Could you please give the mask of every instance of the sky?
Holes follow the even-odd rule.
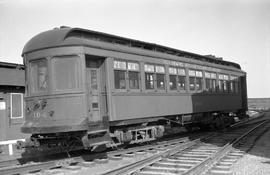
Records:
[[[56,0],[0,0],[0,61],[4,62],[23,63],[21,53],[24,46],[31,38],[41,32],[62,26],[78,27],[117,35],[130,38],[158,44],[203,55],[209,54],[221,57],[225,60],[239,63],[243,70],[247,72],[248,98],[257,98],[270,97],[270,50],[270,0],[161,0]]]

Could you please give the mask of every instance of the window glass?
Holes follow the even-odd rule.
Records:
[[[211,90],[212,92],[216,92],[217,81],[216,83],[217,74],[215,73],[211,73],[211,86],[212,84]]]
[[[224,91],[224,80],[223,82],[224,78],[224,75],[223,74],[219,74],[218,78],[219,76],[219,80],[218,83],[219,81],[218,87],[219,85],[219,91],[222,92]]]
[[[186,75],[185,69],[179,68],[178,70],[178,74],[184,76]]]
[[[211,73],[207,72],[205,72],[205,78],[206,78],[210,79],[211,77]]]
[[[145,73],[145,88],[148,89],[154,89],[154,73]]]
[[[164,66],[156,66],[156,73],[160,73],[165,74],[165,70]]]
[[[52,58],[52,62],[53,80],[53,89],[58,91],[59,90],[67,90],[78,89],[80,86],[80,81],[79,81],[81,77],[79,75],[79,69],[80,71],[79,62],[79,57],[73,56],[68,56],[64,57],[56,57]]]
[[[129,88],[132,89],[139,89],[139,72],[129,71],[128,75],[129,73]]]
[[[23,94],[17,93],[11,93],[11,101],[10,99],[11,105],[10,105],[11,107],[11,118],[22,118],[23,116]]]
[[[234,86],[235,88],[234,87],[235,93],[238,93],[239,89],[239,86],[238,77],[233,77]]]
[[[189,77],[189,87],[190,91],[195,91],[195,77]]]
[[[139,71],[139,64],[138,63],[134,63],[128,62],[128,70]]]
[[[150,65],[146,64],[144,66],[145,72],[154,72],[154,65]]]
[[[239,89],[239,85],[238,81],[235,81],[235,93],[238,93],[239,90],[238,87]]]
[[[31,93],[35,93],[46,92],[48,88],[48,73],[46,61],[45,59],[38,59],[40,60],[35,60],[30,62],[30,80],[31,82],[29,86],[30,86],[30,91]]]
[[[205,81],[206,85],[205,83],[205,89],[206,87],[205,91],[209,92],[210,91],[212,86],[212,82],[210,78],[206,78]]]
[[[114,68],[117,69],[126,69],[126,63],[127,62],[123,61],[114,60]]]
[[[197,91],[201,91],[202,89],[203,84],[202,71],[196,71],[196,85]]]
[[[126,71],[122,70],[114,70],[114,76],[115,84],[114,82],[115,86],[115,89],[126,89],[126,85],[125,74]]]
[[[210,72],[205,72],[205,84],[206,82],[205,87],[206,88],[205,91],[209,92],[210,91],[212,87],[211,74]]]
[[[169,67],[169,74],[175,74],[176,76],[177,72],[177,69],[175,68]]]
[[[234,82],[232,81],[230,81],[230,92],[233,93],[234,93]]]
[[[189,76],[194,76],[195,78],[195,70],[189,70]]]
[[[169,80],[170,90],[177,90],[177,76],[175,75],[169,75],[169,78],[170,82]]]
[[[236,89],[237,77],[233,76],[231,76],[230,79],[230,92],[235,93],[236,91]]]
[[[162,90],[166,89],[165,88],[165,74],[157,74],[159,73],[156,74],[157,80],[157,89]]]
[[[216,79],[211,79],[212,85],[211,91],[214,92],[216,92],[216,88],[217,84]]]
[[[98,89],[97,76],[97,70],[91,70],[91,89],[97,90]]]
[[[219,80],[219,85],[218,83],[219,89],[220,90],[218,91],[223,92],[223,86],[224,88],[223,84],[223,80]]]
[[[202,89],[203,79],[200,77],[196,77],[196,85],[197,91],[201,91]]]
[[[196,77],[202,77],[202,71],[196,71]]]
[[[178,85],[180,90],[186,90],[186,84],[185,86],[186,82],[186,77],[184,76],[178,76]]]

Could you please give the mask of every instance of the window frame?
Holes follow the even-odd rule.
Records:
[[[207,93],[211,93],[211,88],[212,90],[213,85],[212,85],[211,72],[205,71],[204,73],[205,77],[204,75],[205,79],[205,87],[204,91]],[[207,84],[208,81],[206,80],[209,80],[209,87],[207,87],[208,83]]]
[[[188,69],[188,83],[189,81],[188,86],[188,91],[192,93],[196,93],[196,70],[194,69]],[[194,78],[194,90],[191,90],[190,85],[190,78]],[[194,71],[194,75],[190,75],[190,71]]]
[[[125,60],[117,59],[113,59],[112,70],[113,68],[113,85],[114,91],[127,91],[127,84],[130,82],[127,82],[127,61]],[[125,79],[125,87],[124,89],[120,89],[116,88],[115,83],[115,79],[116,81],[115,76],[115,70],[118,71],[124,71]],[[114,67],[115,63],[115,61],[121,62],[125,62],[125,69],[121,68],[116,68]]]
[[[28,89],[26,90],[27,94],[27,96],[31,96],[44,95],[48,94],[51,90],[51,74],[50,61],[50,57],[39,57],[41,58],[29,59],[26,64],[30,66],[27,66],[27,70],[26,74],[27,76],[26,78],[29,83],[27,83],[27,87]],[[47,89],[45,91],[33,92],[32,88],[33,88],[32,76],[33,76],[32,72],[32,68],[31,63],[33,62],[37,62],[41,60],[45,60],[45,62],[47,69]],[[31,87],[30,85],[31,84]]]
[[[172,92],[176,92],[179,91],[178,82],[178,68],[177,67],[169,66],[168,69],[168,78],[169,76],[168,83],[169,85],[168,90]],[[171,76],[175,76],[176,77],[175,80],[176,80],[175,85],[176,89],[171,89],[170,84],[170,78]],[[171,69],[175,69],[176,72],[175,73],[171,73],[170,71],[170,67]]]
[[[229,81],[229,75],[228,74],[224,74],[223,86],[224,92],[225,93],[230,93],[230,87],[229,83],[230,79]]]
[[[206,93],[216,93],[218,88],[219,88],[217,85],[217,73],[215,72],[209,71],[205,71],[204,73],[205,77],[204,75],[205,80],[204,78],[205,84],[205,89],[204,89]],[[211,82],[209,83],[210,85],[208,92],[206,89],[207,89],[206,84],[207,86],[207,80],[208,80]],[[210,77],[205,76],[207,75],[208,73]],[[214,82],[216,83],[213,83]]]
[[[66,55],[55,55],[50,57],[49,59],[49,63],[50,67],[49,70],[51,74],[50,79],[49,77],[50,83],[50,87],[52,94],[57,94],[68,93],[66,92],[70,93],[74,92],[74,93],[82,91],[83,87],[82,70],[85,70],[83,69],[82,68],[82,62],[81,55],[75,54],[70,54]],[[57,90],[54,83],[55,79],[54,80],[52,75],[56,72],[54,72],[54,68],[53,59],[56,58],[60,58],[65,59],[65,57],[76,57],[77,59],[76,58],[78,65],[77,76],[78,82],[78,86],[77,88],[69,89],[63,89]]]
[[[143,64],[144,80],[144,90],[147,92],[166,92],[167,88],[166,67],[166,66],[162,64],[158,64],[146,62]],[[153,89],[147,89],[146,84],[146,74],[153,74]],[[163,75],[164,79],[164,89],[158,89],[157,78],[157,74],[162,75]],[[151,66],[153,66],[153,72],[151,69],[151,71],[144,69],[147,67],[145,67],[146,65]],[[164,71],[165,72],[157,72],[157,67],[162,67]]]
[[[167,87],[167,82],[166,73],[166,69],[165,65],[158,64],[154,64],[154,77],[155,91],[162,92],[166,91]],[[159,75],[163,75],[164,79],[164,87],[163,89],[159,89],[158,86],[157,82],[158,83],[157,77],[158,73]],[[163,67],[164,72],[157,72],[157,67]]]
[[[200,93],[204,91],[204,81],[203,70],[200,70],[196,69],[195,72],[195,87],[196,93]],[[198,90],[197,86],[198,88],[197,83],[198,85],[198,79],[201,79],[201,88],[202,89]],[[201,77],[197,76],[197,72],[201,72],[201,76],[199,76]]]
[[[218,76],[216,72],[210,72],[211,74],[211,81],[212,87],[210,91],[212,93],[217,93],[218,89],[218,83],[217,78]],[[214,83],[215,81],[215,87],[214,85],[213,81]],[[215,75],[215,77],[212,76]]]
[[[10,118],[13,119],[20,119],[24,117],[24,98],[23,93],[10,93]],[[17,117],[13,117],[12,114],[13,105],[12,104],[12,95],[15,95],[13,94],[17,95],[21,95],[21,116]]]
[[[239,92],[239,77],[235,75],[230,75],[230,83],[231,85],[230,86],[233,86],[234,90],[233,88],[233,91],[231,91],[231,87],[230,88],[230,92],[233,94],[238,94]]]
[[[177,87],[179,91],[180,92],[184,92],[182,93],[187,92],[187,73],[186,68],[182,67],[177,67]],[[184,89],[180,89],[179,83],[179,79],[180,77],[184,77]],[[181,68],[183,71],[184,69],[185,75],[181,75],[180,72]]]
[[[141,69],[141,65],[139,61],[125,60],[116,58],[111,62],[113,62],[112,66],[113,76],[113,85],[114,91],[119,92],[124,92],[128,91],[137,92],[141,91],[142,87]],[[118,71],[124,71],[125,79],[125,88],[123,89],[119,89],[115,88],[115,70]],[[130,88],[130,78],[129,74],[130,72],[134,72],[137,73],[138,77],[138,88],[136,89]],[[125,68],[115,68],[115,61],[122,62],[126,63],[125,64]],[[133,69],[129,69],[129,63],[134,63],[138,65],[138,70]]]
[[[136,61],[126,61],[126,77],[125,75],[126,81],[126,89],[129,91],[140,91],[141,89],[141,70],[140,63]],[[135,89],[131,88],[130,87],[130,78],[129,73],[132,72],[136,72],[138,76],[138,88]],[[138,70],[135,70],[129,69],[128,65],[130,64],[128,63],[134,63],[138,65]]]
[[[220,73],[218,75],[218,92],[220,93],[224,93],[224,74]]]

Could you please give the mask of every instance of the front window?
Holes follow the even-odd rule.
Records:
[[[65,56],[63,57],[56,57],[52,58],[52,70],[53,78],[52,76],[53,82],[53,88],[55,91],[66,90],[71,90],[78,89],[80,86],[80,77],[79,75],[80,69],[78,56]]]
[[[40,60],[35,60],[30,62],[30,88],[30,93],[33,94],[46,92],[48,88],[48,72],[46,59],[38,59]]]

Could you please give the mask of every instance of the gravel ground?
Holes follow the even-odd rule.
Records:
[[[232,170],[233,174],[238,175],[270,175],[270,130],[269,130],[263,134],[257,141],[254,147],[239,160],[232,168]],[[270,113],[265,114],[270,118]],[[269,124],[265,126],[265,127],[269,126]]]

